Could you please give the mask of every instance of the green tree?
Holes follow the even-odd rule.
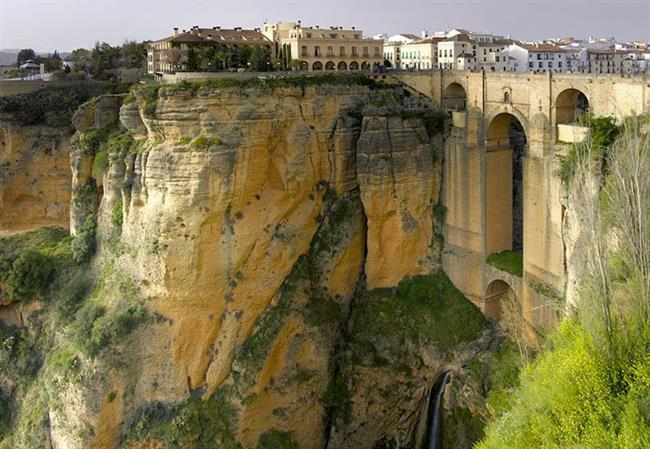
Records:
[[[32,60],[36,59],[36,55],[33,49],[21,49],[18,54],[17,57],[17,66],[24,64],[27,60],[32,59]]]
[[[270,51],[260,46],[255,46],[252,51],[250,57],[251,69],[255,71],[265,71],[269,70],[271,58]]]
[[[119,49],[120,55],[119,66],[125,68],[143,68],[146,66],[147,48],[147,43],[143,42],[129,41],[125,41]]]
[[[37,251],[28,251],[23,253],[13,262],[12,267],[5,280],[11,295],[17,299],[31,299],[43,295],[53,280],[55,269],[52,260],[48,257]]]

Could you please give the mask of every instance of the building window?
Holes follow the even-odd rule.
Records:
[[[380,49],[379,47],[375,47],[374,50],[374,55],[376,56],[380,56]]]
[[[345,48],[344,46],[340,46],[339,51],[339,56],[345,56],[346,52],[345,53]]]
[[[363,56],[365,57],[369,56],[369,54],[368,47],[363,47]]]
[[[315,46],[314,52],[314,56],[321,56],[321,53],[320,46]]]
[[[357,51],[357,47],[354,46],[351,48],[351,52],[352,56],[358,56]]]
[[[334,56],[333,48],[332,46],[328,46],[327,49],[327,56]]]

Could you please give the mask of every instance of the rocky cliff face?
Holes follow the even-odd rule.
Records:
[[[70,181],[70,169],[68,151],[68,145],[70,134],[68,130],[44,126],[21,126],[0,119],[0,236],[19,233],[45,226],[57,226],[67,228],[69,221]]]
[[[388,102],[367,86],[353,84],[246,88],[176,87],[136,91],[134,98],[104,97],[82,107],[73,120],[79,132],[72,138],[72,232],[81,240],[96,227],[98,255],[92,264],[93,289],[57,342],[57,357],[47,360],[48,438],[56,448],[231,447],[370,448],[393,441],[404,447],[415,443],[429,386],[454,358],[454,350],[476,338],[485,324],[479,312],[458,294],[442,274],[431,275],[440,267],[436,209],[440,189],[442,135],[430,125],[435,115],[401,111],[394,97]],[[442,309],[463,316],[468,323],[461,332],[433,320]],[[74,344],[66,335],[88,335]],[[13,436],[18,447],[27,447],[21,437]],[[402,279],[422,275],[395,289]],[[458,317],[442,316],[448,323]]]

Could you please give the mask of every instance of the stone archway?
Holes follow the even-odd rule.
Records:
[[[347,65],[345,61],[340,61],[338,65],[337,70],[342,71],[346,71],[347,69]]]
[[[370,65],[367,61],[363,61],[361,65],[361,70],[368,71],[370,69]]]
[[[527,139],[523,124],[512,113],[498,113],[490,122],[488,126],[486,144],[486,249],[487,255],[506,250],[523,251],[523,160],[526,150]]]
[[[570,88],[562,91],[556,98],[555,106],[556,124],[570,124],[577,123],[580,116],[588,112],[589,106],[589,101],[585,93],[575,88]]]
[[[332,61],[328,61],[325,66],[325,69],[329,71],[331,71],[335,70],[335,63]]]
[[[444,109],[459,111],[466,111],[466,98],[467,100],[466,92],[463,86],[457,82],[453,82],[447,86],[444,92],[443,97],[443,105]]]
[[[319,61],[317,61],[312,64],[312,70],[315,71],[319,71],[323,70],[323,66],[321,62]]]
[[[484,312],[487,317],[497,319],[501,318],[504,314],[504,310],[507,306],[506,301],[512,300],[512,301],[516,300],[516,296],[511,286],[503,280],[493,280],[488,286],[485,293]]]
[[[352,70],[359,70],[359,63],[356,61],[352,61],[351,63],[350,61],[349,69]]]

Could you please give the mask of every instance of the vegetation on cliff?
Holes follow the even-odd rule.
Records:
[[[499,269],[519,277],[523,277],[523,254],[520,252],[507,250],[489,255],[486,259],[486,263],[487,263]]]
[[[6,115],[6,119],[23,126],[30,126],[41,125],[62,128],[71,128],[71,117],[80,105],[94,97],[106,93],[117,93],[124,92],[129,86],[109,83],[85,83],[67,87],[46,87],[34,92],[0,97],[0,115]]]
[[[581,225],[584,238],[578,249],[584,253],[584,268],[579,283],[579,299],[567,319],[547,341],[540,357],[523,371],[520,386],[510,398],[511,407],[488,426],[486,438],[478,448],[581,447],[644,448],[650,445],[650,138],[637,121],[629,121],[618,139],[607,148],[586,144],[582,153],[577,153],[570,195],[571,205],[582,220]]]
[[[42,446],[49,432],[49,413],[62,407],[60,396],[67,382],[90,385],[107,373],[96,370],[96,366],[106,364],[118,367],[120,345],[136,327],[148,318],[137,288],[129,279],[107,260],[100,267],[74,261],[73,242],[66,231],[58,229],[42,229],[33,232],[0,239],[3,278],[0,289],[5,295],[4,300],[37,300],[38,307],[26,316],[28,327],[7,326],[0,321],[0,395],[3,399],[0,423],[0,448],[33,447]]]

